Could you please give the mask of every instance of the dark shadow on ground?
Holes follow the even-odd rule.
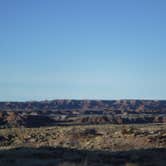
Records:
[[[37,148],[30,148],[20,147],[22,148],[18,148],[7,150],[0,150],[0,166],[165,166],[166,164],[166,150],[165,148],[159,149],[145,149],[125,151],[118,152],[98,151],[77,150],[64,148],[43,147]]]

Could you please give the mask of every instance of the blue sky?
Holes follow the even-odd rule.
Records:
[[[166,99],[166,17],[166,0],[47,0],[1,0],[0,5],[0,101],[16,101],[54,99]]]

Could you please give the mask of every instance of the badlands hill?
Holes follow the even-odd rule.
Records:
[[[19,102],[0,102],[0,125],[23,125],[31,127],[32,126],[59,125],[92,124],[102,124],[106,123],[117,124],[142,123],[162,123],[166,122],[166,100],[159,101],[153,100],[52,100],[50,101],[41,101]]]

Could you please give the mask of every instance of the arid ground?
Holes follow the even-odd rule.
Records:
[[[15,128],[8,128],[0,129],[0,165],[5,166],[29,166],[75,166],[90,166],[88,165],[97,166],[107,165],[118,166],[165,166],[166,162],[166,124],[162,124],[116,125],[109,124],[105,125],[89,125],[67,126],[42,127],[38,128],[27,128],[23,127]]]

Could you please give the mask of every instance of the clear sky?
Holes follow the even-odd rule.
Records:
[[[0,101],[10,100],[11,101],[57,99],[166,99],[166,0],[0,0]]]

